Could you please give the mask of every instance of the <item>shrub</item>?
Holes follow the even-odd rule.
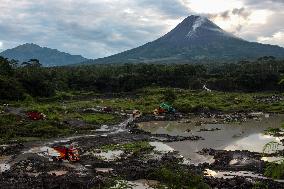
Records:
[[[265,168],[265,173],[264,175],[268,177],[270,177],[274,179],[284,179],[284,159],[280,164],[276,163],[268,163],[266,169]]]
[[[157,169],[153,174],[152,176],[163,184],[166,185],[166,188],[177,189],[205,189],[209,188],[209,186],[203,182],[202,177],[199,176],[193,173],[186,169],[178,167],[174,167],[167,165]]]
[[[24,91],[19,82],[13,79],[6,78],[0,77],[0,100],[20,100],[24,99]]]
[[[163,97],[164,101],[168,102],[169,103],[173,103],[177,98],[177,97],[175,93],[174,89],[168,89],[163,92]]]

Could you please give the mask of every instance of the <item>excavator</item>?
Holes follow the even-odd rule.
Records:
[[[52,157],[53,161],[61,161],[66,160],[70,162],[78,162],[80,160],[79,155],[78,149],[76,148],[72,145],[67,145],[63,146],[56,146],[52,148],[57,152],[55,156],[54,154]]]

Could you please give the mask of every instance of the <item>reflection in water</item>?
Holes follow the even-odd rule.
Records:
[[[265,135],[261,133],[255,133],[257,134],[252,134],[248,136],[234,142],[233,142],[223,149],[226,150],[233,150],[231,151],[240,150],[247,150],[253,152],[263,152],[263,147],[268,143],[273,141],[274,142],[280,142],[281,139],[282,138]],[[283,146],[279,146],[278,150],[283,149]]]
[[[264,130],[270,127],[275,128],[279,128],[284,121],[284,115],[262,116],[264,117],[260,121],[252,120],[238,124],[209,124],[198,126],[192,123],[187,123],[175,121],[170,121],[150,122],[140,123],[140,127],[147,131],[154,133],[163,134],[186,136],[194,135],[203,137],[206,140],[190,141],[182,141],[169,143],[167,144],[175,150],[180,152],[184,157],[190,160],[193,164],[197,164],[206,162],[210,163],[214,162],[213,156],[205,156],[195,153],[205,148],[211,148],[219,150],[247,150],[255,152],[262,152],[264,145],[269,142],[274,141],[279,141],[283,138],[268,136],[263,134]],[[211,129],[214,128],[217,128],[221,130],[209,131],[197,132],[203,129]],[[283,145],[278,148],[283,149]]]

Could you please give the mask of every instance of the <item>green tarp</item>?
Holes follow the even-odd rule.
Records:
[[[175,109],[171,106],[164,102],[160,104],[160,108],[161,108],[167,111],[167,112],[174,113],[175,111]]]

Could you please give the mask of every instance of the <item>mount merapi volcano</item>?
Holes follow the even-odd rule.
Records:
[[[27,43],[16,47],[15,48],[6,50],[1,53],[0,52],[0,56],[2,56],[9,59],[14,59],[23,62],[27,61],[31,59],[38,59],[43,66],[60,66],[74,64],[82,62],[89,60],[79,55],[72,55],[67,53],[61,52],[55,49],[51,49],[46,47],[41,47],[35,44],[31,44]]]
[[[171,31],[162,37],[137,48],[104,58],[88,61],[84,63],[139,63],[143,62],[148,63],[162,62],[167,63],[184,63],[208,61],[212,60],[221,61],[236,61],[246,59],[254,59],[265,56],[273,56],[277,58],[284,58],[284,49],[278,46],[261,44],[254,42],[249,42],[235,36],[234,35],[223,30],[211,21],[204,17],[198,16],[190,16],[185,19],[176,27]]]

